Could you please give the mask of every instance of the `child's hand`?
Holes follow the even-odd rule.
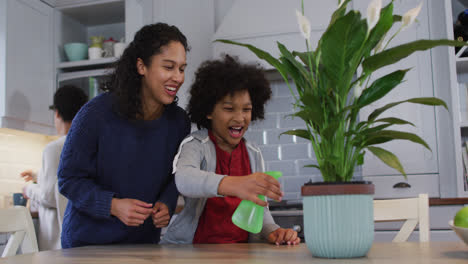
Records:
[[[111,215],[115,216],[127,226],[138,226],[142,224],[149,216],[152,212],[152,205],[135,199],[123,199],[113,198],[111,204]]]
[[[259,194],[264,195],[270,198],[275,200],[280,201],[283,195],[281,191],[279,182],[271,176],[261,172],[257,172],[246,176],[227,176],[223,178],[219,185],[218,189],[218,193],[222,195],[233,196],[237,197],[243,200],[249,200],[261,206],[266,206],[267,202],[260,199],[258,197]]]
[[[26,170],[22,172],[21,171],[20,175],[26,182],[30,181],[37,182],[37,177],[35,173],[31,170]]]
[[[158,228],[166,227],[169,223],[170,218],[168,206],[161,202],[156,202],[155,207],[154,205],[152,215],[153,223],[157,229]]]
[[[279,228],[269,234],[268,238],[268,242],[278,245],[284,244],[293,245],[297,245],[300,243],[300,239],[301,238],[297,237],[297,232],[291,229],[287,229]]]

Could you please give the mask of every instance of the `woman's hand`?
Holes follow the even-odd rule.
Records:
[[[37,181],[36,177],[36,173],[35,173],[31,170],[26,170],[22,172],[21,171],[20,175],[26,182],[31,181],[33,181],[35,184]]]
[[[269,234],[268,238],[268,242],[274,244],[279,245],[283,244],[292,245],[297,245],[300,243],[300,239],[301,238],[297,237],[297,232],[291,229],[287,229],[279,228]]]
[[[258,197],[259,194],[275,200],[280,201],[283,195],[281,191],[281,187],[279,183],[276,179],[269,175],[259,172],[258,172],[245,176],[225,176],[221,181],[218,188],[218,193],[221,195],[230,196],[234,196],[239,198],[243,200],[249,200],[261,206],[266,206],[267,202],[260,199]]]
[[[153,212],[152,208],[152,204],[147,203],[134,199],[123,199],[113,198],[111,204],[111,215],[115,216],[127,226],[138,226],[142,224],[149,216]]]
[[[169,223],[171,216],[170,217],[168,206],[161,202],[156,202],[155,207],[154,205],[152,215],[153,223],[157,229],[158,228],[166,227]]]

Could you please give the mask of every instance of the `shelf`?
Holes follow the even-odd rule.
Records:
[[[125,22],[125,1],[121,0],[111,0],[89,1],[84,1],[78,2],[74,0],[57,7],[64,14],[76,20],[83,25],[88,26],[92,26],[108,24],[121,23]]]
[[[118,60],[118,58],[114,57],[108,57],[110,58],[105,58],[89,60],[73,61],[69,62],[65,62],[59,63],[58,67],[57,68],[65,71],[68,70],[80,70],[96,68],[101,68],[106,65],[110,66],[110,65]]]
[[[58,82],[64,81],[81,78],[91,77],[102,76],[110,74],[113,70],[112,68],[105,68],[103,69],[99,69],[89,70],[79,71],[60,73],[58,74],[57,79]]]

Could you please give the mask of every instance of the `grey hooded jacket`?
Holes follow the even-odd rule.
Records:
[[[206,204],[207,198],[214,197],[220,197],[217,193],[219,183],[223,179],[224,175],[215,174],[216,164],[216,153],[215,146],[209,138],[207,129],[203,129],[194,132],[185,138],[179,147],[179,151],[174,160],[174,167],[176,185],[179,191],[184,197],[185,202],[184,208],[169,226],[161,241],[162,244],[191,244],[193,240],[195,232],[198,226],[198,222]],[[249,157],[252,172],[261,172],[265,171],[263,158],[259,148],[246,140],[245,142]],[[250,234],[249,239],[251,241],[265,240],[270,233],[279,228],[275,223],[267,207],[265,207],[264,214],[263,227],[259,235]]]

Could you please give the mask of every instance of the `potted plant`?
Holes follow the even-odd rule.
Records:
[[[314,256],[333,258],[359,257],[365,255],[372,245],[374,228],[373,215],[373,200],[374,186],[369,182],[350,183],[356,166],[363,164],[365,151],[369,151],[389,166],[397,170],[406,177],[405,172],[398,158],[392,153],[376,145],[394,140],[409,140],[430,149],[427,143],[415,134],[389,129],[393,125],[414,125],[397,117],[380,118],[383,112],[399,104],[408,103],[447,107],[444,101],[434,97],[414,98],[390,103],[373,111],[366,120],[359,120],[358,116],[361,109],[382,98],[402,82],[408,69],[397,70],[371,81],[372,72],[395,63],[415,52],[429,49],[440,45],[463,46],[465,43],[449,40],[419,40],[387,49],[388,43],[403,29],[413,23],[421,8],[421,5],[409,11],[403,16],[393,14],[393,1],[381,9],[381,0],[374,0],[368,5],[367,18],[362,18],[358,11],[346,9],[350,0],[341,0],[315,50],[311,51],[309,45],[310,25],[303,13],[296,11],[301,32],[306,40],[307,52],[290,51],[281,43],[277,43],[281,55],[278,59],[273,57],[267,52],[250,45],[227,40],[215,40],[224,43],[244,46],[276,68],[288,85],[295,100],[296,111],[293,116],[301,118],[306,123],[306,129],[291,130],[284,133],[304,138],[310,141],[318,163],[309,165],[320,169],[324,182],[317,184],[305,184],[302,188],[306,244]],[[388,32],[394,26],[400,27],[396,34],[387,37]],[[295,82],[296,94],[289,84],[290,78]]]

